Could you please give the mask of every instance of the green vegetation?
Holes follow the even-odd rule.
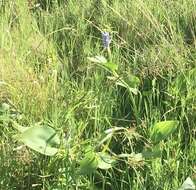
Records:
[[[194,0],[78,0],[24,0],[6,1],[2,0],[0,4],[0,149],[0,190],[88,190],[177,190],[186,179],[196,181],[196,81],[196,69],[195,65],[196,55],[196,4]],[[103,32],[109,32],[111,40],[109,46],[104,48],[102,40]]]

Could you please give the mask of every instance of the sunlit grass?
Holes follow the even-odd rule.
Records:
[[[104,1],[97,1],[83,0],[76,2],[72,0],[67,1],[59,0],[32,1],[26,2],[18,0],[0,4],[1,13],[0,18],[0,150],[0,187],[5,190],[16,189],[46,189],[50,190],[73,189],[92,189],[107,190],[111,189],[134,190],[146,189],[161,190],[178,189],[186,178],[190,177],[195,181],[195,125],[196,121],[195,108],[195,46],[195,15],[196,5],[193,0],[179,1],[144,1],[140,0],[132,1],[124,0]],[[89,146],[97,152],[104,151],[116,158],[122,154],[139,153],[151,146],[150,134],[152,126],[156,123],[165,120],[179,120],[179,128],[164,141],[160,143],[162,154],[157,159],[123,158],[114,167],[107,170],[98,169],[95,173],[88,175],[78,175],[80,162]],[[14,137],[17,132],[13,127],[12,120],[23,126],[30,126],[36,123],[55,128],[61,140],[59,152],[54,157],[46,157],[18,143]],[[101,31],[109,31],[112,39],[110,46],[111,53],[110,60],[119,67],[117,71],[111,70],[106,66],[89,61],[88,57],[102,55],[108,58],[107,52],[102,46]],[[132,87],[133,77],[139,78],[138,94],[127,88]],[[124,130],[114,133],[111,137],[106,135],[105,130],[117,127]],[[115,83],[119,79],[124,82],[125,87]]]

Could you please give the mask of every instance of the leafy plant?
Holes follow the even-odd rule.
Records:
[[[116,162],[116,159],[109,155],[108,153],[104,152],[96,152],[92,149],[88,149],[88,150],[85,154],[83,159],[79,162],[80,165],[79,170],[79,174],[83,174],[85,175],[94,173],[97,169],[107,170],[113,167]]]
[[[125,88],[130,92],[134,94],[137,94],[138,90],[137,89],[140,83],[140,79],[132,74],[127,74],[127,72],[125,76],[122,76],[117,73],[118,69],[118,65],[114,63],[110,60],[109,61],[103,56],[96,56],[94,57],[88,57],[88,60],[95,63],[98,63],[99,65],[107,70],[109,70],[112,75],[113,76],[107,76],[108,79],[114,81],[117,86],[120,86]]]
[[[151,133],[151,139],[154,144],[156,144],[163,140],[164,140],[170,136],[168,135],[171,135],[177,128],[179,124],[179,122],[174,120],[170,120],[172,121],[164,121],[156,123],[153,127]]]

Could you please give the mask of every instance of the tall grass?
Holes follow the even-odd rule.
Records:
[[[153,0],[149,1],[137,0],[133,1],[123,0],[104,0],[98,1],[83,0],[79,1],[67,0],[23,1],[22,0],[0,2],[0,105],[0,185],[1,189],[46,189],[50,190],[73,189],[109,189],[136,190],[143,189],[162,190],[177,189],[189,175],[195,181],[195,126],[196,122],[195,107],[195,81],[196,35],[195,16],[196,4],[194,0],[162,1]],[[113,168],[106,171],[99,170],[93,175],[78,175],[78,162],[83,156],[86,146],[92,146],[101,149],[105,149],[112,154],[124,154],[139,153],[148,144],[152,125],[157,122],[166,120],[179,120],[180,124],[178,129],[166,142],[161,142],[162,156],[158,158],[148,160],[126,159]],[[61,147],[58,154],[50,158],[39,154],[24,147],[16,148],[20,145],[12,138],[16,133],[9,119],[15,120],[19,125],[30,126],[39,123],[55,128],[61,136]],[[109,31],[112,37],[111,47],[112,61],[118,65],[118,75],[126,80],[136,76],[140,79],[139,92],[136,96],[122,87],[116,86],[114,82],[107,78],[112,74],[95,64],[89,62],[87,57],[98,55],[107,56],[107,52],[102,49],[101,33],[105,30]],[[130,132],[116,135],[100,148],[98,145],[104,137],[106,129],[121,127]]]

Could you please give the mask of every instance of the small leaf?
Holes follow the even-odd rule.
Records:
[[[32,149],[40,153],[45,155],[52,156],[57,153],[58,149],[59,148],[55,148],[59,145],[60,141],[59,137],[56,134],[55,130],[50,127],[46,126],[34,126],[36,127],[31,127],[23,131],[22,134],[18,135],[17,139],[22,142],[27,146]]]
[[[151,139],[155,144],[160,142],[160,141],[164,140],[176,130],[178,126],[179,122],[175,120],[170,120],[172,121],[165,121],[159,122],[154,125],[152,130],[151,133]]]
[[[106,153],[102,152],[98,152],[97,154],[98,162],[98,168],[105,170],[109,169],[113,167],[116,161],[113,157]]]
[[[106,58],[103,56],[97,56],[93,57],[87,57],[88,60],[92,62],[97,63],[103,64],[103,66],[104,66],[111,71],[114,72],[118,69],[118,65],[112,62],[108,62]]]
[[[196,189],[195,185],[189,176],[184,182],[180,188],[179,190],[195,190]]]
[[[132,93],[136,95],[137,95],[138,91],[138,89],[137,88],[133,88],[128,85],[128,84],[123,81],[124,82],[120,81],[118,81],[117,80],[116,85],[121,86],[125,88],[131,92]]]
[[[3,111],[9,111],[10,109],[10,105],[6,103],[2,103],[1,108],[2,106]]]
[[[144,149],[144,152],[143,150],[142,154],[145,159],[151,159],[160,158],[162,153],[161,149],[159,145],[160,144],[156,145],[150,148]]]
[[[105,63],[103,64],[107,63],[107,59],[103,56],[96,56],[94,57],[87,57],[88,60],[95,63]]]
[[[134,152],[130,154],[130,158],[136,162],[140,162],[144,160],[143,155],[140,153],[134,153]]]
[[[128,84],[130,88],[137,88],[138,87],[140,83],[140,79],[132,74],[130,74],[126,77],[128,78],[125,78],[126,83]]]
[[[125,131],[125,128],[123,127],[112,127],[114,128],[110,128],[104,131],[106,134],[110,134],[118,131]]]
[[[119,158],[127,158],[130,162],[135,163],[140,163],[144,161],[144,157],[143,157],[142,153],[138,153],[132,152],[131,154],[123,153],[118,155]]]
[[[98,161],[96,155],[93,151],[89,151],[89,152],[85,154],[85,156],[80,162],[79,174],[84,174],[82,175],[91,174],[96,171],[96,170],[98,166]]]
[[[105,63],[104,64],[105,68],[106,67],[113,72],[117,71],[118,69],[118,65],[112,62],[107,62]]]

